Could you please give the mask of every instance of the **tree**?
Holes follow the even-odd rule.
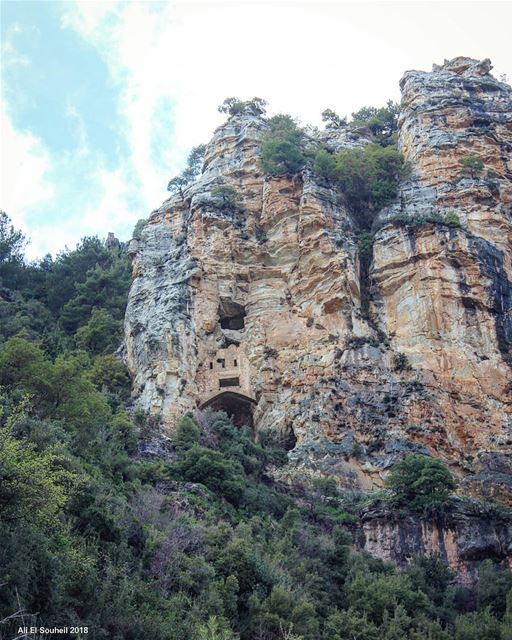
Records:
[[[132,234],[132,238],[135,239],[140,239],[143,229],[147,226],[148,222],[148,220],[144,218],[137,220],[137,222],[133,230]]]
[[[127,256],[120,258],[114,258],[109,266],[105,267],[98,264],[86,274],[85,280],[76,284],[74,295],[68,300],[61,310],[60,324],[68,333],[72,333],[90,320],[93,309],[98,308],[111,315],[113,319],[119,323],[123,320],[127,295],[131,282],[131,271]],[[120,336],[120,324],[117,324],[117,335]]]
[[[182,173],[181,173],[170,180],[167,186],[167,190],[173,193],[179,193],[183,198],[183,190],[194,181],[201,171],[202,165],[206,151],[206,144],[200,144],[199,146],[193,147],[188,156],[186,166]]]
[[[265,114],[267,102],[263,99],[257,97],[251,98],[253,100],[243,101],[236,97],[225,98],[222,104],[218,108],[219,112],[229,114],[230,116],[241,115],[248,115],[259,116]]]
[[[23,251],[27,241],[23,233],[19,230],[14,228],[11,220],[5,212],[0,211],[0,284],[14,289],[18,284],[18,279],[21,273],[23,262]]]
[[[214,615],[209,617],[206,623],[199,625],[195,639],[196,640],[239,640],[239,635],[234,633],[230,630],[226,620],[222,618],[220,619]]]
[[[455,640],[501,640],[500,624],[497,619],[493,616],[489,609],[470,613],[464,616],[460,616],[456,619]]]
[[[456,484],[452,475],[439,460],[427,456],[409,455],[394,466],[386,481],[386,487],[391,490],[392,494],[391,502],[398,506],[405,506],[420,511],[432,507],[438,507],[447,503],[451,493],[456,489]]]
[[[390,100],[389,99],[385,107],[362,107],[359,111],[352,113],[352,120],[349,124],[353,127],[368,127],[378,143],[383,146],[387,146],[395,143],[395,139],[398,126],[398,118],[400,111],[400,105]]]
[[[460,166],[461,164],[463,174],[468,175],[474,180],[484,169],[484,164],[482,160],[475,156],[468,156],[460,161]]]
[[[279,114],[268,120],[269,130],[265,133],[263,143],[261,149],[261,161],[264,172],[269,175],[294,174],[304,167],[306,160],[302,146],[303,132],[289,115]]]
[[[333,155],[324,149],[320,149],[315,155],[313,168],[316,173],[329,181],[335,180],[337,175],[336,166],[336,160]]]
[[[55,516],[68,499],[67,489],[75,476],[66,470],[61,457],[51,448],[43,452],[37,452],[34,445],[14,437],[13,428],[17,421],[25,417],[25,410],[22,404],[15,410],[5,426],[0,428],[0,523],[15,523],[19,521],[38,522],[44,527],[55,526]]]
[[[119,346],[121,340],[122,330],[122,322],[113,318],[109,311],[103,308],[97,307],[93,308],[88,322],[77,330],[75,337],[76,342],[79,347],[94,355],[106,354],[116,350]]]
[[[76,249],[71,251],[67,249],[59,254],[53,264],[46,278],[46,292],[48,305],[54,314],[58,316],[63,306],[76,294],[76,285],[85,281],[90,270],[96,267],[107,268],[111,265],[115,257],[98,237],[85,237],[77,244]]]
[[[224,211],[235,212],[239,206],[240,194],[234,187],[226,184],[221,184],[212,188],[212,195],[216,202],[218,202],[218,209]]]
[[[409,169],[402,156],[394,147],[383,147],[374,143],[361,148],[347,148],[342,150],[333,157],[324,150],[320,150],[315,154],[314,168],[317,173],[327,179],[338,184],[345,196],[349,207],[358,217],[363,228],[369,229],[375,216],[379,209],[388,204],[397,196],[399,181],[408,175]]]
[[[345,127],[347,125],[347,121],[345,117],[340,117],[337,113],[330,109],[327,109],[322,112],[322,121],[326,123],[326,129],[337,129]]]

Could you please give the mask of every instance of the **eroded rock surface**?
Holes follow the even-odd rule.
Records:
[[[393,512],[383,509],[369,509],[363,514],[361,526],[356,542],[359,549],[383,560],[390,561],[403,568],[416,556],[437,555],[454,571],[460,584],[473,585],[478,579],[478,570],[482,560],[489,559],[497,566],[505,567],[509,566],[512,553],[512,525],[508,522],[488,516],[482,516],[460,506],[445,516],[436,518],[413,515],[399,517]]]
[[[183,194],[174,195],[152,214],[139,240],[132,242],[133,280],[126,316],[126,352],[137,406],[159,416],[171,429],[178,418],[212,396],[212,383],[221,385],[224,354],[231,354],[219,394],[237,392],[235,366],[243,366],[243,383],[254,401],[254,429],[279,431],[293,447],[285,474],[333,474],[344,487],[368,489],[381,486],[388,469],[407,453],[427,453],[442,458],[462,480],[462,492],[510,501],[512,422],[511,346],[512,340],[512,111],[510,87],[491,77],[489,62],[458,58],[428,72],[408,71],[402,79],[403,106],[399,127],[399,146],[412,167],[412,176],[402,187],[398,202],[380,214],[369,275],[360,265],[357,246],[360,228],[347,209],[343,194],[305,170],[300,175],[265,178],[259,165],[259,150],[266,121],[256,116],[234,116],[217,130],[208,146],[202,174]],[[337,135],[320,133],[333,148],[366,144],[365,136],[344,131]],[[223,183],[234,187],[239,195],[236,206],[225,206],[213,189]],[[478,175],[463,175],[460,161],[476,155],[486,166]],[[435,215],[438,222],[410,226],[403,221]],[[441,223],[450,211],[460,219],[460,227]]]

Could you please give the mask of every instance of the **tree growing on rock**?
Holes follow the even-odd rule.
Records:
[[[229,114],[230,116],[241,115],[249,115],[258,116],[266,114],[266,108],[267,102],[259,97],[255,97],[247,101],[243,101],[236,97],[229,97],[224,100],[222,104],[218,108],[219,112]]]
[[[484,167],[483,161],[479,158],[475,156],[468,156],[460,161],[460,166],[461,164],[463,174],[468,175],[473,179],[477,178],[479,174],[483,171]]]
[[[265,135],[261,150],[261,161],[264,172],[268,175],[292,174],[297,172],[305,166],[306,160],[302,145],[304,133],[291,116],[283,114],[278,114],[268,120],[269,128]]]
[[[183,197],[183,190],[194,181],[196,177],[200,174],[206,150],[206,144],[201,144],[192,148],[188,156],[186,168],[181,173],[170,180],[166,189],[172,193],[179,193]]]
[[[410,455],[394,466],[386,481],[386,487],[392,491],[390,502],[396,506],[408,507],[413,510],[420,511],[441,506],[447,503],[451,493],[456,489],[456,483],[453,477],[440,460],[428,456]]]
[[[239,207],[240,199],[241,195],[235,188],[227,184],[223,183],[214,187],[211,193],[217,205],[217,208],[222,211],[231,212],[235,212]]]
[[[347,122],[346,118],[340,116],[334,111],[330,109],[326,109],[321,113],[322,121],[326,123],[325,125],[327,129],[338,129],[346,126]]]
[[[389,99],[385,107],[364,107],[356,112],[352,113],[352,120],[350,125],[354,127],[366,127],[370,129],[376,141],[383,146],[387,146],[395,144],[396,140],[396,134],[398,127],[398,118],[400,111],[400,105],[390,100]]]

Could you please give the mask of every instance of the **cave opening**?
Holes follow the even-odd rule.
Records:
[[[225,330],[233,330],[237,331],[245,329],[245,322],[246,312],[244,306],[231,300],[221,299],[218,312],[220,327]]]
[[[255,401],[242,394],[228,391],[223,391],[203,404],[200,409],[210,408],[214,411],[224,411],[232,420],[235,427],[240,428],[246,426],[253,432],[254,425],[253,418],[253,409]]]

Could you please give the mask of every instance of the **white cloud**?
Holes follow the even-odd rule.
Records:
[[[389,98],[399,99],[398,80],[406,68],[430,69],[432,63],[458,55],[493,58],[497,74],[505,72],[512,76],[508,52],[510,8],[505,3],[393,2],[295,2],[282,0],[271,2],[83,2],[65,3],[62,24],[96,47],[109,69],[112,80],[121,90],[122,98],[112,118],[129,149],[115,168],[107,168],[101,155],[89,147],[79,113],[69,104],[68,114],[78,123],[80,143],[74,155],[51,159],[34,136],[9,129],[19,150],[18,161],[26,163],[14,178],[12,168],[6,182],[18,184],[11,192],[12,212],[23,212],[51,197],[52,189],[46,178],[50,163],[54,182],[66,180],[66,167],[79,157],[89,168],[90,191],[81,194],[79,219],[76,210],[63,214],[62,224],[52,237],[39,241],[38,247],[55,249],[63,239],[71,246],[85,233],[104,235],[110,230],[125,234],[138,218],[145,216],[166,197],[165,187],[169,178],[181,169],[189,148],[210,138],[214,128],[223,120],[216,107],[226,96],[235,95],[245,99],[258,95],[268,100],[272,112],[284,111],[299,117],[305,123],[319,124],[321,111],[329,106],[344,116],[366,104],[381,105]]]
[[[50,156],[41,141],[29,132],[21,132],[14,129],[3,100],[0,107],[1,129],[1,186],[2,200],[0,204],[1,208],[11,216],[15,225],[27,232],[26,215],[29,210],[38,205],[42,205],[50,200],[54,192],[54,187],[46,178],[51,165]]]

